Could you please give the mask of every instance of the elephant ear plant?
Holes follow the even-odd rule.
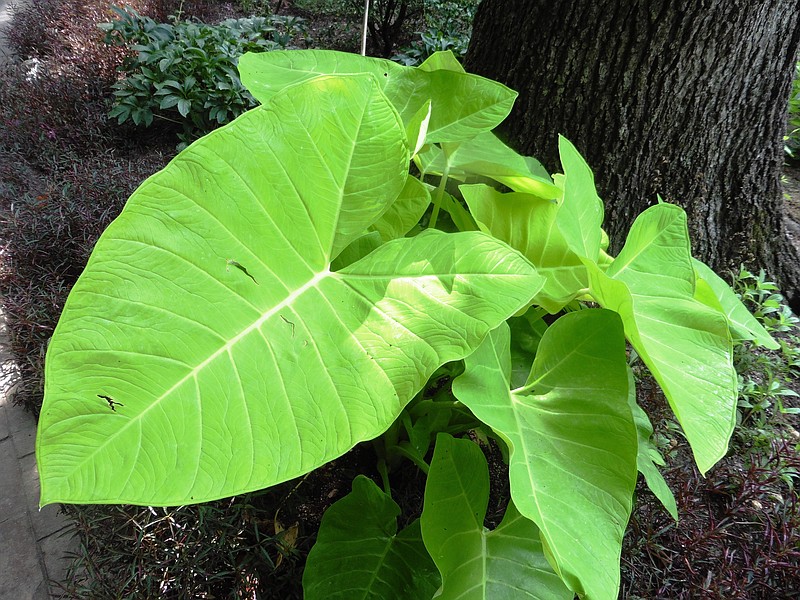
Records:
[[[618,257],[607,255],[602,206],[589,167],[566,139],[559,140],[563,172],[551,178],[536,160],[516,154],[491,132],[511,110],[516,93],[497,83],[465,72],[450,54],[436,54],[418,68],[336,52],[294,51],[242,56],[239,66],[243,82],[261,105],[191,145],[139,188],[103,236],[70,295],[47,353],[45,397],[37,439],[42,502],[174,505],[207,501],[274,485],[312,471],[364,441],[376,439],[381,486],[363,476],[325,515],[303,579],[306,598],[584,598],[604,600],[618,597],[621,540],[629,517],[638,469],[676,519],[675,504],[656,466],[660,458],[650,442],[651,425],[637,404],[625,339],[659,381],[704,473],[724,455],[734,424],[736,381],[731,358],[732,338],[747,338],[768,346],[776,345],[714,272],[692,258],[683,210],[663,202],[640,215]],[[472,439],[494,438],[508,458],[511,497],[503,521],[492,531],[484,526],[489,491],[486,459]],[[399,507],[390,496],[390,471],[405,456],[428,474],[420,519],[398,530]]]

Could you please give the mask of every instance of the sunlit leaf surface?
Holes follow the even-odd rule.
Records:
[[[384,431],[439,365],[468,355],[494,327],[529,301],[543,282],[526,259],[502,243],[478,232],[453,235],[434,232],[391,242],[339,272],[329,270],[331,259],[381,217],[406,184],[409,155],[403,125],[372,76],[318,78],[276,95],[272,101],[195,143],[134,193],[120,217],[106,230],[69,298],[48,350],[44,402],[36,441],[43,502],[120,502],[150,505],[172,505],[204,501],[266,487],[310,471]]]

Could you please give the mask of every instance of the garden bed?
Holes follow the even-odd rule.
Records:
[[[132,53],[121,46],[107,46],[97,25],[116,16],[104,1],[34,0],[17,14],[9,41],[25,62],[7,67],[0,74],[0,214],[5,258],[0,286],[19,377],[14,400],[37,414],[42,400],[44,352],[68,293],[84,266],[98,237],[142,180],[165,165],[175,153],[179,128],[166,123],[146,129],[107,118],[117,67]],[[798,392],[797,328],[790,316],[770,311],[775,301],[766,283],[743,275],[739,282],[753,309],[766,309],[766,319],[784,315],[774,326],[787,345],[781,353],[742,347],[739,354],[746,404],[740,411],[742,422],[727,457],[703,479],[661,393],[641,370],[639,400],[656,427],[656,438],[668,464],[663,473],[676,498],[681,519],[677,525],[641,482],[624,545],[622,598],[790,599],[800,590],[800,511],[795,489],[800,471],[797,415],[776,410],[778,399],[786,410],[800,406],[787,391]],[[82,547],[64,591],[69,598],[300,598],[302,565],[326,508],[349,492],[353,477],[361,472],[380,482],[372,445],[364,443],[344,457],[300,479],[265,490],[207,504],[167,509],[121,506],[69,507]],[[282,14],[296,14],[308,19],[308,35],[301,44],[352,49],[357,26],[341,2],[276,2]],[[161,23],[177,12],[211,23],[269,8],[256,2],[153,2],[138,0],[125,4]],[[419,512],[424,481],[417,470],[409,467],[393,477],[397,502],[409,513]],[[495,524],[509,496],[502,486],[504,468],[496,450],[487,450],[494,479],[489,524]],[[398,46],[410,43],[417,23],[397,36]]]

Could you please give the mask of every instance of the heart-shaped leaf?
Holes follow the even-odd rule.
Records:
[[[483,526],[489,497],[489,474],[486,461],[479,447],[471,441],[455,439],[446,434],[438,434],[425,491],[425,501],[421,521],[424,542],[442,576],[442,587],[435,597],[442,600],[519,600],[570,600],[573,596],[554,572],[545,558],[536,525],[521,515],[511,501],[500,525],[491,532]]]
[[[735,422],[737,378],[732,362],[732,345],[726,316],[695,299],[694,273],[684,211],[677,206],[664,203],[649,208],[638,217],[621,252],[605,272],[586,261],[590,277],[590,294],[603,306],[619,313],[623,320],[627,337],[662,388],[692,448],[698,468],[704,473],[725,455]]]
[[[735,338],[741,340],[753,340],[758,344],[770,349],[779,349],[779,345],[756,318],[751,314],[727,283],[705,264],[698,260],[693,258],[692,263],[697,277],[708,285],[714,297],[715,302],[703,302],[713,308],[717,308],[723,312],[728,320],[731,331]]]
[[[603,239],[602,224],[604,216],[604,209],[602,201],[597,194],[594,182],[594,176],[589,166],[570,141],[559,135],[559,152],[563,170],[561,185],[563,189],[563,205],[557,216],[557,223],[571,250],[576,254],[596,263],[598,260]]]
[[[274,96],[272,101],[195,143],[135,192],[120,217],[102,235],[85,271],[71,293],[48,350],[44,402],[36,441],[43,502],[120,502],[149,505],[172,505],[204,501],[266,487],[309,471],[384,431],[439,365],[468,355],[490,330],[527,303],[543,282],[528,261],[504,244],[478,232],[452,235],[436,232],[395,240],[339,272],[330,271],[330,259],[383,215],[406,183],[409,154],[402,124],[372,76],[318,78]]]
[[[325,510],[315,545],[309,553],[303,575],[304,600],[354,600],[358,599],[407,600],[430,599],[440,585],[440,577],[422,541],[419,519],[414,521],[397,534],[397,518],[400,514],[400,507],[368,478],[360,475],[353,481],[352,492]]]
[[[593,308],[565,315],[548,328],[541,340],[526,386],[509,392],[511,366],[509,329],[505,323],[491,333],[477,351],[466,359],[465,373],[453,382],[453,393],[480,419],[506,440],[510,453],[509,475],[512,499],[521,513],[536,523],[556,571],[573,591],[590,600],[617,599],[622,538],[629,518],[636,479],[637,436],[628,402],[628,387],[623,329],[619,318],[611,312]]]
[[[403,66],[388,60],[326,50],[297,50],[245,54],[240,58],[238,66],[243,84],[259,102],[265,103],[277,92],[289,86],[324,75],[369,73],[375,76],[387,97],[399,112],[405,125],[409,125],[420,112],[427,102],[431,103],[430,117],[427,124],[426,143],[458,142],[470,139],[482,131],[489,131],[501,123],[510,112],[517,93],[497,82],[468,73],[444,69],[426,70]]]
[[[558,225],[558,214],[563,208],[562,204],[525,193],[501,193],[486,185],[462,185],[460,189],[476,221],[481,224],[495,237],[504,241],[525,255],[536,267],[538,272],[547,278],[547,283],[533,301],[552,314],[557,313],[588,286],[586,268],[580,258],[570,248]]]

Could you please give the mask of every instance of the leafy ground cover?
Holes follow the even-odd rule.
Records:
[[[761,276],[744,271],[733,275],[734,287],[779,340],[782,347],[774,352],[743,345],[738,348],[736,362],[740,387],[738,423],[728,455],[703,479],[691,463],[677,425],[666,416],[659,392],[649,384],[640,385],[639,399],[656,423],[658,443],[668,463],[664,475],[675,495],[680,521],[676,524],[651,499],[651,493],[639,486],[636,506],[630,522],[623,552],[623,584],[621,598],[793,598],[800,575],[800,546],[796,532],[800,516],[796,486],[800,481],[798,418],[798,325],[772,285]]]
[[[27,55],[39,57],[39,63],[5,71],[0,89],[0,117],[6,126],[0,134],[0,206],[7,259],[2,285],[15,350],[23,372],[17,398],[35,412],[40,402],[44,350],[67,293],[85,263],[96,238],[139,182],[166,162],[174,151],[176,130],[157,131],[115,126],[106,118],[115,65],[126,55],[121,49],[105,47],[93,25],[111,18],[106,5],[63,2],[33,4],[28,25],[14,29]],[[797,391],[796,327],[777,305],[769,285],[745,274],[739,278],[741,294],[776,327],[786,346],[776,353],[743,348],[740,354],[743,396],[739,411],[742,424],[728,457],[704,479],[699,475],[662,396],[644,378],[639,384],[640,400],[650,414],[667,461],[666,478],[676,497],[681,520],[677,526],[643,484],[625,540],[622,598],[791,598],[798,585],[797,526],[797,419],[789,410],[798,405],[788,390]],[[365,473],[380,481],[371,447],[361,447],[355,452],[303,478],[269,490],[209,504],[165,510],[130,507],[72,507],[83,544],[67,594],[82,598],[153,597],[299,598],[300,572],[325,508],[347,493],[355,473]],[[407,515],[419,511],[424,483],[413,468],[392,479],[402,491],[398,500]],[[497,450],[487,450],[493,484],[488,523],[504,510],[502,461]],[[242,5],[184,4],[183,13],[220,18],[241,15]],[[178,7],[139,5],[134,8],[161,21]],[[450,387],[451,378],[443,376],[432,389]],[[54,25],[36,31],[43,15]],[[29,78],[30,69],[38,67],[41,77]]]
[[[796,66],[788,110],[787,134],[785,138],[785,151],[788,157],[795,161],[799,160],[798,152],[800,149],[800,62]]]

